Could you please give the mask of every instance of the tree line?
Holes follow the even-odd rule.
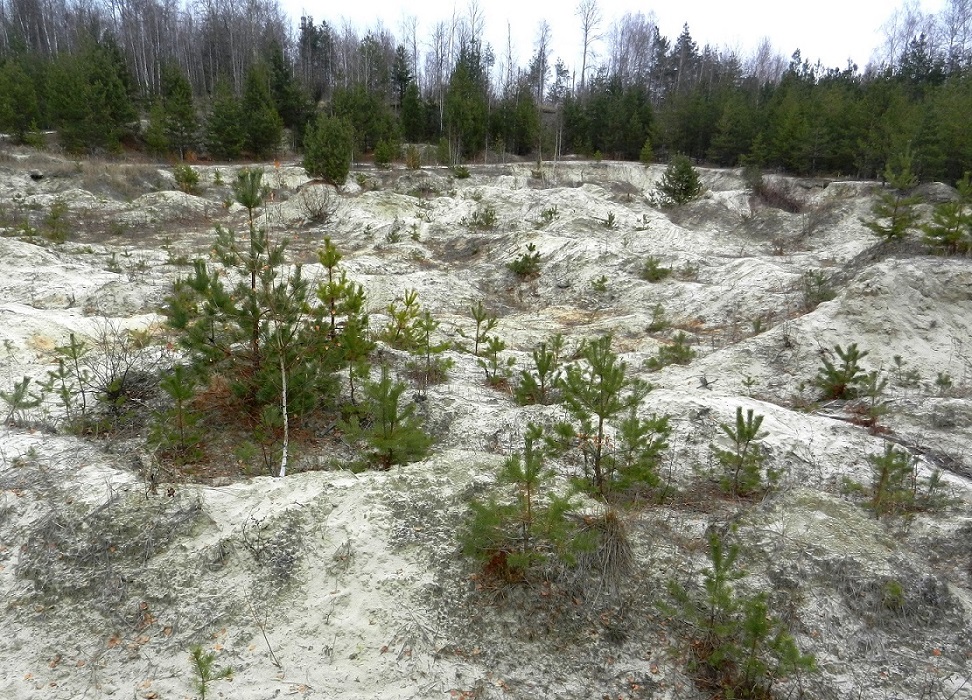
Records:
[[[69,0],[0,0],[0,129],[22,142],[35,138],[40,130],[57,129],[62,146],[75,153],[136,147],[179,158],[204,152],[214,159],[265,158],[279,151],[285,132],[300,151],[305,130],[319,111],[344,120],[353,130],[354,152],[363,154],[393,143],[441,143],[451,162],[474,159],[489,151],[541,159],[568,154],[622,159],[667,158],[677,153],[725,167],[747,164],[795,173],[877,177],[890,157],[910,147],[920,179],[958,180],[972,161],[972,136],[963,125],[972,105],[972,6],[962,0],[949,0],[939,15],[923,15],[910,4],[895,12],[886,24],[882,59],[866,67],[829,68],[806,61],[798,50],[787,60],[766,39],[750,57],[695,42],[687,25],[674,40],[664,37],[650,14],[627,14],[606,26],[596,0],[581,0],[575,10],[584,41],[580,73],[551,54],[551,29],[541,22],[528,63],[518,65],[511,42],[499,52],[481,41],[484,13],[476,0],[448,22],[438,22],[420,39],[416,18],[403,20],[398,36],[381,25],[364,32],[304,16],[292,28],[276,0],[218,0],[192,4],[176,0],[120,0],[80,3]]]

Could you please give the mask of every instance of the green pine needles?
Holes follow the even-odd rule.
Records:
[[[193,409],[192,403],[196,393],[196,387],[190,370],[183,365],[177,365],[161,379],[160,386],[172,402],[168,408],[154,412],[149,438],[149,445],[157,449],[159,453],[173,463],[182,465],[198,461],[203,455],[201,447],[204,435],[201,425],[201,415]]]
[[[693,167],[688,157],[682,154],[678,154],[673,157],[662,178],[657,188],[663,197],[676,205],[683,205],[699,197],[703,191],[703,186],[699,174]]]
[[[207,695],[211,684],[217,681],[231,678],[233,672],[231,667],[218,668],[215,663],[216,657],[215,652],[205,652],[200,645],[195,645],[190,648],[190,664],[194,676],[192,680],[193,689],[199,694],[199,700],[206,700]]]
[[[736,567],[740,548],[735,543],[727,545],[719,535],[713,532],[709,537],[709,566],[703,573],[702,591],[691,592],[673,580],[668,588],[675,605],[661,605],[665,611],[678,617],[685,625],[686,645],[692,654],[697,686],[723,697],[739,700],[767,700],[772,697],[772,687],[778,679],[817,669],[814,657],[800,652],[793,637],[780,619],[770,614],[767,597],[764,593],[742,594],[733,584],[745,576],[745,572]]]
[[[537,345],[532,352],[533,368],[521,371],[519,382],[515,390],[515,400],[521,405],[539,404],[544,405],[552,403],[556,400],[562,375],[560,367],[564,350],[564,340],[562,334],[557,334],[551,338]]]
[[[728,450],[713,444],[711,449],[724,470],[720,483],[726,493],[733,496],[748,496],[761,492],[767,484],[773,484],[778,476],[772,469],[763,474],[765,456],[759,441],[768,435],[760,430],[764,416],[754,414],[753,409],[748,409],[744,419],[742,408],[737,406],[734,424],[721,423],[720,428],[732,445]]]
[[[925,242],[941,253],[948,255],[967,253],[972,247],[972,179],[972,174],[966,172],[963,178],[956,183],[958,197],[954,200],[939,204],[934,208],[931,221],[921,227]]]
[[[542,448],[542,430],[532,423],[525,433],[523,451],[509,456],[498,475],[499,485],[507,488],[513,493],[493,495],[485,501],[475,500],[470,503],[470,516],[460,536],[464,554],[480,562],[486,575],[504,582],[526,581],[532,571],[553,560],[568,564],[575,563],[577,554],[590,548],[590,538],[578,529],[568,516],[575,507],[569,497],[557,495],[549,487],[550,474],[545,468],[545,458]]]
[[[36,393],[30,388],[32,377],[24,376],[20,382],[16,382],[10,392],[0,390],[0,399],[6,403],[8,410],[4,422],[8,424],[25,424],[29,422],[30,411],[39,407],[44,399],[43,394]]]
[[[557,423],[548,444],[566,457],[576,457],[583,467],[582,486],[591,493],[604,497],[637,488],[652,487],[658,483],[657,468],[670,431],[667,417],[654,415],[649,418],[641,418],[639,408],[651,387],[640,380],[629,378],[626,366],[611,349],[611,336],[603,336],[596,340],[586,341],[578,351],[582,362],[567,367],[560,384],[565,409],[570,420]]]
[[[534,243],[528,243],[525,251],[507,265],[509,270],[519,277],[524,278],[536,277],[540,271],[540,267],[541,255]]]
[[[239,238],[230,230],[217,227],[213,254],[218,266],[197,259],[191,275],[176,282],[164,308],[169,326],[176,332],[194,381],[202,388],[211,388],[214,379],[230,387],[233,404],[222,409],[240,413],[239,429],[248,429],[260,444],[267,469],[276,450],[280,450],[280,475],[285,475],[291,426],[326,412],[342,409],[341,377],[346,378],[351,407],[356,405],[362,384],[368,376],[374,343],[369,333],[363,287],[350,282],[339,266],[342,257],[329,239],[317,256],[327,275],[315,288],[303,275],[301,265],[288,265],[285,259],[286,241],[274,242],[265,228],[257,225],[257,212],[268,193],[259,170],[242,170],[233,185],[234,198],[248,210],[248,236]],[[154,442],[177,462],[193,460],[197,443],[191,432],[172,434],[160,428],[153,437]],[[189,420],[188,394],[173,386],[168,392],[177,405],[166,419]]]
[[[868,351],[859,349],[856,343],[852,343],[845,349],[838,345],[833,348],[839,362],[835,362],[825,355],[821,358],[822,365],[819,369],[813,383],[823,392],[824,398],[834,400],[844,400],[856,398],[860,393],[867,379],[867,373],[860,365],[860,361],[868,355]]]
[[[421,332],[417,324],[422,315],[422,310],[418,300],[418,292],[414,290],[405,290],[400,298],[393,301],[386,309],[386,313],[389,317],[389,321],[379,335],[379,339],[395,349],[409,351],[415,350],[420,345]]]
[[[906,149],[895,158],[890,159],[886,165],[883,176],[890,188],[880,194],[872,209],[873,220],[861,222],[875,234],[887,241],[903,239],[909,231],[915,228],[919,217],[915,208],[921,201],[921,197],[909,194],[919,182],[912,171],[913,156],[910,149]]]
[[[304,138],[304,167],[310,176],[320,178],[336,186],[343,185],[350,171],[354,141],[354,132],[352,127],[346,120],[321,114],[306,130]]]
[[[688,336],[680,330],[672,339],[670,343],[660,345],[656,357],[649,358],[644,362],[647,369],[654,372],[673,364],[684,365],[690,364],[696,355],[690,344]]]
[[[484,306],[481,299],[474,305],[469,307],[469,312],[475,324],[475,329],[471,337],[473,342],[472,353],[479,358],[480,355],[480,349],[484,344],[489,334],[498,324],[498,319],[496,315],[489,312]],[[461,328],[457,331],[462,338],[471,338]],[[462,347],[463,351],[468,351],[468,348]]]
[[[941,492],[943,485],[940,471],[934,471],[928,479],[919,478],[917,459],[904,450],[897,449],[892,443],[886,443],[882,453],[868,455],[872,470],[871,497],[868,506],[879,516],[891,516],[932,509],[940,506],[942,501]]]
[[[428,453],[433,440],[423,429],[421,417],[416,414],[416,403],[405,404],[402,397],[407,385],[393,379],[388,365],[382,365],[380,380],[366,382],[363,389],[364,401],[358,411],[342,424],[351,442],[362,445],[364,454],[363,465],[388,470],[394,465],[405,464],[423,459]]]

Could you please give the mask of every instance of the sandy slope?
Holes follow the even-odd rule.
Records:
[[[972,422],[972,266],[968,260],[931,257],[912,247],[882,248],[861,224],[874,189],[871,183],[795,182],[811,214],[789,214],[752,203],[738,172],[705,170],[706,197],[680,210],[659,210],[647,196],[663,169],[632,164],[567,163],[545,166],[543,181],[522,166],[475,168],[469,180],[453,180],[445,170],[368,172],[345,188],[330,224],[304,227],[297,192],[311,185],[296,166],[269,172],[276,193],[263,222],[295,234],[292,252],[311,277],[321,273],[312,252],[327,235],[341,247],[350,276],[366,286],[376,325],[388,303],[408,288],[441,320],[444,337],[472,330],[467,308],[480,299],[500,316],[498,331],[523,369],[534,344],[560,331],[571,343],[610,332],[631,371],[655,384],[643,412],[667,413],[675,428],[665,474],[683,488],[706,480],[711,445],[738,406],[764,414],[768,454],[782,474],[779,488],[743,512],[709,492],[700,503],[633,510],[625,517],[639,566],[618,590],[569,576],[506,591],[482,590],[456,545],[469,497],[487,491],[500,464],[529,422],[556,419],[558,407],[516,407],[508,394],[487,387],[473,357],[457,352],[449,382],[432,388],[422,407],[438,441],[434,457],[385,474],[318,471],[205,485],[163,484],[152,494],[141,477],[152,460],[131,442],[92,442],[15,427],[0,430],[0,586],[5,634],[0,637],[0,698],[192,698],[187,648],[201,643],[235,672],[234,680],[213,685],[211,698],[478,698],[699,697],[672,645],[674,628],[656,606],[669,577],[691,580],[704,565],[705,529],[737,521],[749,576],[741,586],[771,591],[803,648],[816,654],[821,672],[779,687],[784,696],[823,698],[972,698],[970,426]],[[143,328],[159,321],[154,312],[179,268],[167,263],[174,252],[205,250],[212,223],[241,225],[239,207],[223,208],[213,166],[200,168],[209,188],[196,198],[163,190],[102,204],[130,229],[118,239],[86,232],[84,215],[99,201],[67,174],[33,183],[10,163],[0,173],[0,194],[30,213],[60,197],[76,215],[77,239],[60,246],[13,236],[0,238],[0,371],[7,387],[23,375],[41,380],[71,332],[91,340],[110,324]],[[942,467],[952,505],[908,522],[880,523],[840,491],[844,478],[869,482],[867,455],[881,450],[885,436],[915,452],[922,475]],[[806,413],[820,354],[855,341],[869,352],[864,365],[889,376],[887,435],[873,435],[852,421],[851,407],[831,402]],[[642,363],[681,329],[688,333],[699,356],[690,365],[648,374]],[[807,270],[819,270],[837,285],[837,297],[809,310],[799,285]],[[505,268],[529,243],[541,251],[542,275],[520,282]],[[650,285],[637,274],[648,255],[675,269],[672,278]],[[495,228],[475,231],[468,223],[488,206],[496,213]],[[674,327],[656,334],[646,331],[659,304]],[[903,602],[889,609],[884,596],[892,581],[903,586]],[[296,470],[330,461],[328,454],[303,454]],[[952,377],[947,392],[934,385],[938,372]],[[894,356],[918,377],[906,382]]]

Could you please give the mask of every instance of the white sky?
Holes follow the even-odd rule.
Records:
[[[785,0],[686,0],[651,3],[644,0],[598,0],[604,19],[601,32],[606,35],[610,24],[628,12],[654,13],[662,35],[674,41],[687,21],[691,35],[700,48],[706,44],[734,49],[743,57],[748,56],[764,36],[769,36],[775,48],[787,58],[799,47],[803,58],[814,64],[819,58],[826,68],[845,68],[849,59],[863,69],[882,40],[880,28],[896,8],[903,6],[905,0],[812,0],[804,3]],[[498,62],[505,53],[508,21],[511,26],[515,57],[521,65],[529,61],[539,22],[545,18],[552,28],[553,49],[552,60],[562,58],[568,67],[579,69],[581,50],[580,23],[574,12],[578,0],[478,0],[485,17],[485,40],[492,44]],[[310,14],[317,24],[325,20],[340,27],[345,18],[363,30],[374,26],[378,20],[400,38],[402,17],[412,14],[418,18],[420,42],[436,22],[450,19],[454,11],[464,17],[469,0],[363,0],[338,4],[324,0],[280,0],[295,23],[302,14]],[[939,12],[946,0],[919,0],[924,12]],[[593,49],[604,51],[603,41]]]

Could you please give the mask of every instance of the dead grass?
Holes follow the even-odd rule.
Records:
[[[36,592],[46,599],[89,599],[100,613],[112,620],[123,614],[121,604],[139,585],[137,572],[153,557],[171,545],[178,537],[189,533],[203,512],[198,498],[177,494],[164,498],[146,500],[141,494],[111,494],[103,504],[89,509],[79,504],[60,504],[33,526],[22,548],[17,566],[17,574],[33,582]]]

